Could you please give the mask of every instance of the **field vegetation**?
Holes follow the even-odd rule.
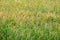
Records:
[[[0,40],[60,40],[60,0],[0,0]]]

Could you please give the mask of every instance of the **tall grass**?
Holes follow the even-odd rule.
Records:
[[[60,40],[60,0],[0,0],[0,40]]]

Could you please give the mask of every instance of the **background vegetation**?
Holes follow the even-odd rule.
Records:
[[[60,40],[60,0],[0,0],[0,40]]]

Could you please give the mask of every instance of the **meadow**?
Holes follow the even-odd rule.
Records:
[[[60,40],[60,0],[0,0],[0,40]]]

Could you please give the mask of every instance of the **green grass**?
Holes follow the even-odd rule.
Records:
[[[60,40],[60,0],[0,0],[0,40]]]

